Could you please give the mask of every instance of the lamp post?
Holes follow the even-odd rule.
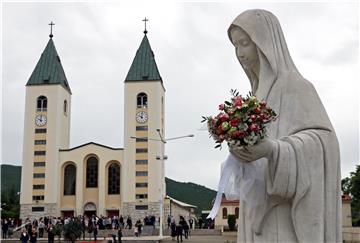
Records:
[[[168,157],[163,153],[165,149],[161,151],[161,156],[156,156],[156,160],[161,160],[163,164],[162,167],[161,183],[160,188],[160,202],[159,200],[160,206],[160,222],[159,236],[162,237],[163,235],[163,217],[164,193],[165,173],[165,167],[164,160],[167,160]],[[194,135],[192,134],[181,136],[169,138],[165,139],[161,133],[160,129],[156,129],[160,139],[154,138],[146,138],[147,140],[157,141],[162,142],[164,146],[168,141],[185,138],[190,137],[194,137]],[[146,139],[144,138],[146,137],[137,137],[131,136],[132,139],[141,138]]]

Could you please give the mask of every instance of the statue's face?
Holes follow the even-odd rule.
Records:
[[[242,66],[246,69],[253,69],[259,62],[259,58],[258,56],[256,44],[251,40],[247,33],[240,28],[239,27],[235,27],[231,29],[230,34],[233,45],[235,46],[236,52],[237,57]]]

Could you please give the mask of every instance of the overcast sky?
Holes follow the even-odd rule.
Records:
[[[170,137],[193,133],[196,137],[168,142],[165,150],[169,158],[166,163],[166,176],[179,181],[190,181],[215,189],[219,180],[220,164],[226,158],[228,151],[225,146],[222,151],[213,149],[214,143],[205,131],[200,131],[202,115],[216,115],[218,104],[229,98],[229,89],[237,89],[244,94],[250,90],[249,82],[236,58],[233,47],[227,37],[227,29],[234,18],[246,9],[261,8],[269,10],[277,16],[282,26],[292,58],[302,75],[313,83],[318,92],[335,128],[340,144],[342,177],[348,176],[359,162],[359,79],[358,50],[359,38],[358,3],[207,3],[203,2],[153,3],[136,2],[134,6],[127,0],[124,4],[112,3],[4,3],[2,11],[2,156],[1,163],[21,165],[24,119],[25,85],[49,39],[49,22],[54,21],[54,41],[72,91],[71,138],[71,147],[92,141],[113,147],[123,147],[123,116],[124,80],[143,36],[143,18],[148,16],[148,36],[166,91],[166,136]]]

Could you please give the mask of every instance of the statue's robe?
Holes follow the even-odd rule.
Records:
[[[240,210],[238,234],[238,242],[341,242],[341,211],[340,160],[339,147],[335,132],[313,85],[302,77],[292,61],[279,23],[276,17],[269,12],[262,10],[249,10],[239,15],[230,26],[229,31],[235,26],[242,28],[257,45],[260,62],[259,84],[254,94],[259,98],[266,100],[269,106],[278,113],[278,119],[269,126],[268,131],[269,137],[275,140],[277,145],[272,157],[266,160],[264,164],[266,175],[266,197],[265,204],[261,206],[248,205],[244,202],[240,202]],[[249,71],[245,70],[252,84],[254,83],[254,74]]]

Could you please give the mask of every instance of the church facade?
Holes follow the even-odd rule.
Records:
[[[55,47],[52,34],[26,86],[22,174],[20,204],[20,218],[29,218],[46,216],[65,217],[81,215],[101,215],[105,216],[122,215],[129,215],[133,218],[141,218],[147,215],[155,215],[158,219],[165,195],[164,164],[164,141],[153,139],[165,136],[164,126],[165,118],[165,89],[147,35],[147,31],[144,31],[144,36],[124,81],[124,148],[115,148],[92,142],[70,148],[70,133],[71,101],[72,93],[58,54]],[[168,214],[169,208],[164,216]]]

